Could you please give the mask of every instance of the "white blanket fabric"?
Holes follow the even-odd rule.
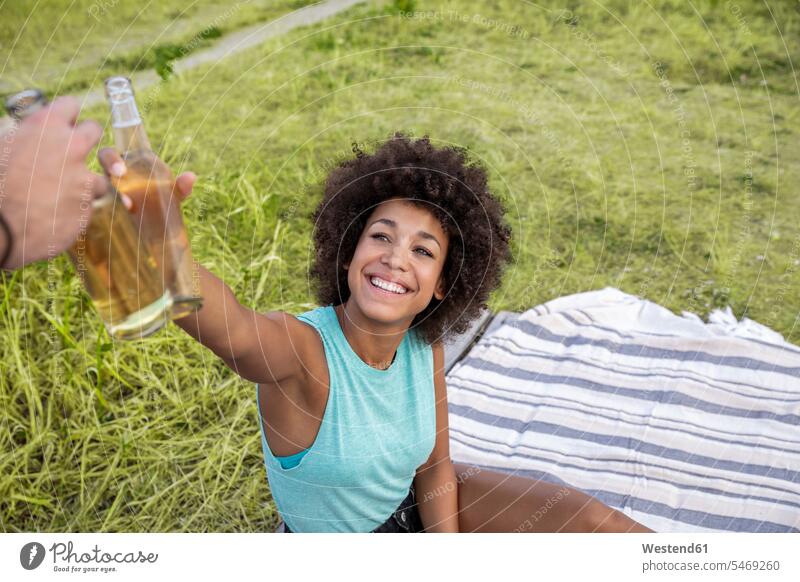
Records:
[[[738,321],[729,309],[712,313],[707,324],[691,313],[679,316],[658,305],[610,288],[555,299],[519,315],[483,337],[447,375],[452,460],[576,487],[660,532],[731,531],[766,532],[800,531],[800,348],[785,342],[781,335],[749,319]]]

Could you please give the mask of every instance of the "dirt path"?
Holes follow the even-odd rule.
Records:
[[[204,64],[216,62],[242,51],[259,45],[269,39],[287,32],[292,29],[317,23],[350,7],[363,2],[365,0],[329,0],[302,8],[269,22],[256,24],[225,35],[212,47],[193,53],[173,63],[173,68],[176,73],[184,72]],[[160,81],[160,77],[152,70],[134,73],[131,77],[134,86],[140,91]],[[103,102],[105,98],[103,90],[99,89],[84,94],[82,101],[84,107],[89,107]]]

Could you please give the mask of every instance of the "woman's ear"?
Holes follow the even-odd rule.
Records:
[[[347,262],[343,264],[344,270],[348,270],[349,268],[349,264],[351,263]]]
[[[434,296],[437,300],[442,301],[445,295],[444,290],[445,285],[444,284],[444,277],[445,276],[441,275],[437,284],[436,288],[434,292]]]

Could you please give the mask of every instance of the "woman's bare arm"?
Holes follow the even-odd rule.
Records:
[[[278,312],[258,313],[240,304],[229,287],[220,279],[199,264],[194,263],[199,279],[203,305],[199,310],[175,321],[184,331],[208,348],[244,379],[260,383],[277,383],[300,375],[303,369],[301,355],[306,345],[304,325],[289,314]]]
[[[258,313],[241,305],[229,287],[220,279],[196,262],[192,265],[199,279],[203,306],[195,312],[174,322],[195,339],[207,347],[243,378],[260,383],[280,382],[300,375],[304,369],[302,363],[304,350],[308,343],[309,333],[307,327],[291,315],[279,312]],[[112,148],[104,148],[98,152],[99,160],[107,173],[120,177],[126,170],[124,162],[118,152]],[[193,173],[183,173],[176,180],[176,192],[181,203],[191,194],[195,179]],[[131,202],[123,196],[127,206]]]
[[[458,486],[454,467],[449,455],[449,441],[448,412],[444,368],[444,347],[440,343],[433,346],[434,380],[436,407],[436,426],[437,432],[435,446],[427,462],[418,468],[414,481],[415,492],[421,520],[426,532],[459,532],[458,501]]]

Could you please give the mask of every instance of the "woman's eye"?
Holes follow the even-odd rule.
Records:
[[[387,241],[389,240],[387,236],[381,233],[377,233],[372,235],[371,234],[371,238],[376,239],[384,239]],[[423,256],[424,255],[433,258],[433,254],[426,249],[422,248],[419,248],[415,250],[422,251]]]

